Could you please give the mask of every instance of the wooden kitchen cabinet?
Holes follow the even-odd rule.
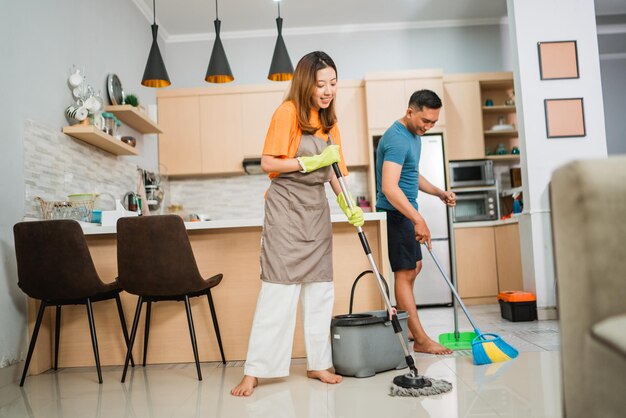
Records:
[[[211,95],[201,96],[199,100],[200,128],[201,174],[243,173],[243,125],[241,117],[241,94],[224,94],[222,95]]]
[[[265,139],[270,122],[274,112],[284,99],[285,95],[284,91],[271,91],[267,92],[257,92],[245,93],[241,95],[241,114],[243,133],[243,157],[248,157],[257,158],[261,156]]]
[[[523,290],[523,283],[521,253],[519,230],[519,224],[510,224],[497,226],[494,228],[496,255],[498,275],[498,285],[499,291],[518,290]]]
[[[171,175],[183,175],[196,174],[202,172],[202,160],[200,138],[200,108],[198,96],[182,96],[178,97],[158,97],[158,115],[159,125],[163,132],[159,136],[159,162],[164,168],[162,174]]]
[[[499,292],[511,290],[523,290],[521,254],[519,235],[519,225],[515,223],[484,227],[458,227],[454,229],[455,239],[455,251],[457,267],[457,282],[459,294],[467,304],[497,303],[496,297]]]
[[[436,126],[446,126],[446,115],[443,82],[443,70],[431,69],[419,70],[404,71],[385,73],[371,73],[365,75],[365,84],[367,111],[367,122],[369,131],[384,131],[396,120],[405,114],[410,97],[416,90],[429,89],[438,94],[444,103]]]
[[[351,166],[364,166],[368,164],[369,160],[367,142],[367,128],[365,102],[365,90],[362,82],[357,82],[341,81],[337,90],[336,103],[336,110],[342,142],[342,147],[346,165]]]
[[[507,124],[517,127],[516,107],[512,105],[505,105],[505,101],[513,95],[513,75],[509,72],[454,74],[444,76],[444,107],[447,113],[446,132],[446,161],[453,160],[478,159],[487,158],[497,160],[519,160],[519,155],[486,155],[486,148],[493,154],[498,144],[502,143],[510,153],[513,146],[519,146],[518,133],[516,129],[505,130],[491,129],[502,120]],[[486,101],[491,101],[493,106],[485,106]]]
[[[494,227],[469,227],[454,229],[455,239],[455,246],[458,292],[467,304],[471,304],[472,300],[476,303],[495,303],[498,292],[498,275],[494,231]]]
[[[482,114],[480,105],[481,95],[480,86],[478,80],[469,80],[471,81],[449,82],[444,83],[444,97],[447,114],[447,134],[445,138],[446,156],[447,160],[479,159],[484,157],[484,148]]]
[[[405,113],[407,104],[405,99],[404,80],[386,80],[366,81],[365,87],[367,112],[367,123],[369,131],[377,129],[384,130],[388,128],[391,124]]]

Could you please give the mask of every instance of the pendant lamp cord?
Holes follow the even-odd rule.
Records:
[[[156,11],[155,0],[153,0],[153,24],[157,25],[156,24]]]
[[[277,1],[278,9],[278,16],[280,19],[280,1]]]
[[[216,20],[219,20],[218,13],[218,0],[216,0]]]

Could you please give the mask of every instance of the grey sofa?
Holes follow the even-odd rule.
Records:
[[[605,418],[626,416],[626,155],[600,160],[572,162],[556,170],[553,175],[551,185],[551,208],[561,341],[562,381],[565,416],[570,417],[598,417]]]

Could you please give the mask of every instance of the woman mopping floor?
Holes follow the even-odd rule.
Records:
[[[253,321],[243,379],[230,393],[235,396],[251,396],[259,378],[288,377],[290,364],[298,298],[301,302],[308,376],[330,384],[341,383],[342,377],[331,372],[332,364],[330,333],[334,296],[332,258],[332,228],[329,208],[324,185],[329,182],[351,224],[357,226],[363,225],[363,212],[359,207],[348,210],[336,177],[329,167],[333,163],[339,163],[343,174],[347,172],[339,145],[341,144],[334,108],[337,78],[336,66],[327,54],[319,51],[306,54],[297,65],[287,98],[274,113],[265,142],[261,164],[264,171],[270,172],[271,184],[266,195],[264,223],[261,248],[261,288]],[[337,145],[328,144],[331,135]]]

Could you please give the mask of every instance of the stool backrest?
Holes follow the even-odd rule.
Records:
[[[30,297],[42,300],[69,300],[87,298],[101,291],[104,286],[97,273],[82,230],[78,222],[71,220],[47,220],[23,222],[17,223],[14,227],[14,235],[18,274],[18,286]]]
[[[159,215],[155,216],[129,217],[119,219],[117,223],[117,246],[118,280],[123,289],[130,293],[143,296],[169,296],[186,294],[204,288],[204,282],[199,272],[183,220],[178,215]]]

